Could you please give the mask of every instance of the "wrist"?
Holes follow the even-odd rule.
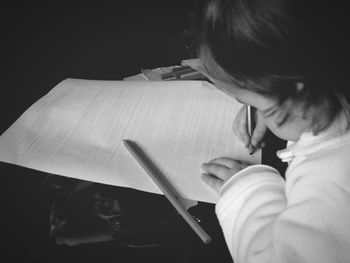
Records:
[[[280,175],[278,171],[274,168],[270,166],[262,164],[257,164],[255,165],[250,165],[236,173],[228,180],[224,183],[220,189],[219,194],[221,195],[234,184],[238,183],[242,178],[253,174],[259,174],[269,172],[275,173],[279,175]]]

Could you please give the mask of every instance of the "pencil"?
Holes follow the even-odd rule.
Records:
[[[247,127],[248,133],[250,137],[250,139],[252,138],[255,127],[255,108],[249,105],[247,105],[246,108],[247,123]],[[252,154],[254,153],[255,149],[255,148],[251,143],[249,146],[249,153]]]
[[[123,140],[123,144],[138,163],[145,171],[149,176],[154,183],[158,186],[161,191],[174,207],[204,243],[207,244],[211,241],[211,238],[206,232],[195,220],[170,189],[166,182],[164,177],[161,173],[136,143],[132,141],[128,140]]]
[[[251,106],[249,105],[247,105],[246,108],[247,124],[248,133],[250,137],[252,136],[253,132],[253,111]]]
[[[174,78],[180,78],[181,76],[182,75],[193,72],[196,72],[196,70],[190,67],[187,67],[180,70],[174,70],[170,72],[162,74],[161,77],[162,80],[166,80]]]

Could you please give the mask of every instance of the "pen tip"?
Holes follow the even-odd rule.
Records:
[[[251,145],[249,145],[248,150],[248,151],[250,155],[254,154],[255,150],[255,148]]]

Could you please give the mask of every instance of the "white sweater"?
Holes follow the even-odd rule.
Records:
[[[288,161],[289,165],[286,172],[286,182],[274,168],[264,165],[253,165],[241,171],[232,177],[221,189],[221,197],[216,206],[216,212],[219,220],[229,249],[235,263],[302,263],[306,262],[329,263],[350,262],[350,131],[344,132],[344,122],[338,121],[325,131],[316,136],[311,133],[304,133],[297,142],[278,153],[279,157]]]

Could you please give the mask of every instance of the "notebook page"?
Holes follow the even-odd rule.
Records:
[[[183,198],[213,203],[219,197],[200,180],[200,165],[216,157],[225,156],[260,164],[261,158],[261,150],[251,156],[232,131],[232,121],[242,105],[206,82],[196,81],[111,81],[66,79],[53,88],[50,92],[35,103],[0,137],[0,161],[6,162],[46,172],[89,181],[131,188],[156,193],[161,193],[123,146],[122,139],[133,140],[141,147]]]

